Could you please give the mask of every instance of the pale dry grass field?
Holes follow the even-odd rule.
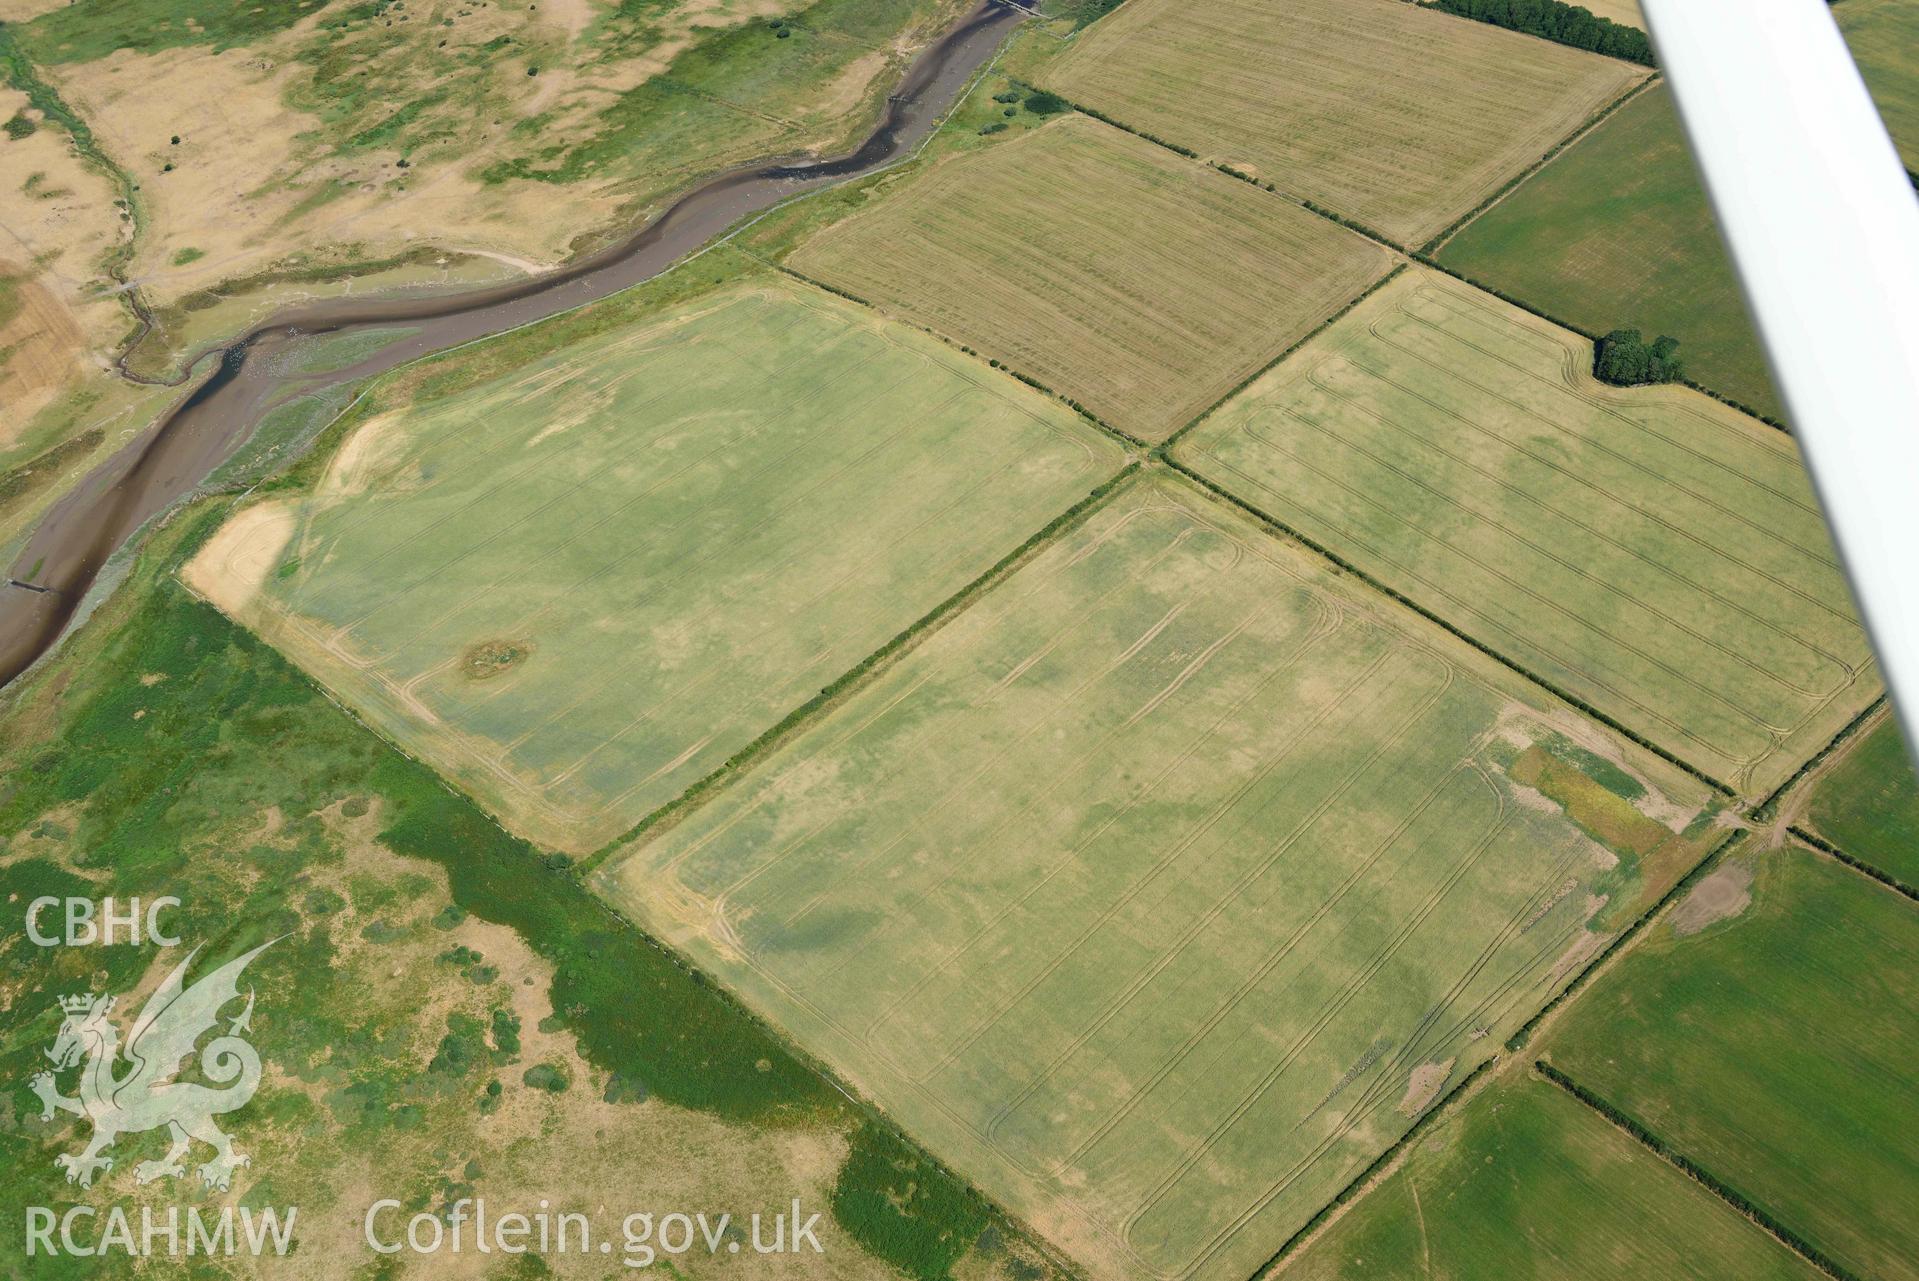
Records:
[[[1880,692],[1878,676],[1806,475],[1790,437],[1699,393],[1680,387],[1612,388],[1593,380],[1588,341],[1441,273],[1410,268],[1209,419],[1180,445],[1197,470],[1527,669],[1744,794],[1764,795]]]
[[[11,541],[86,468],[133,434],[174,392],[128,383],[112,371],[111,359],[132,327],[131,313],[115,293],[104,264],[125,245],[131,226],[116,207],[113,181],[77,156],[65,130],[30,105],[26,94],[0,86],[0,121],[22,121],[32,129],[19,137],[0,133],[0,547]]]
[[[14,298],[0,304],[0,455],[21,439],[35,415],[72,384],[105,362],[112,344],[129,325],[128,312],[111,296],[100,262],[123,241],[128,229],[115,206],[112,182],[76,157],[65,132],[28,105],[28,95],[0,86],[0,122],[21,116],[35,127],[23,138],[0,136],[0,278]]]
[[[1412,248],[1426,241],[1532,163],[1646,73],[1643,69],[1502,29],[1391,0],[1221,0],[1196,7],[1181,0],[1132,0],[1086,33],[1045,78],[1050,88],[1124,123],[1237,167]]]
[[[1121,430],[1155,441],[1177,430],[1383,275],[1393,263],[1390,251],[1276,197],[1090,118],[1075,114],[1007,143],[946,161],[902,190],[809,240],[790,260],[797,269],[968,345],[1078,402]]]
[[[1597,16],[1611,21],[1645,30],[1647,25],[1638,0],[1579,0],[1582,5]]]
[[[877,678],[671,830],[607,863],[595,884],[634,917],[684,948],[1098,1277],[1240,1281],[1509,1035],[1578,967],[1700,857],[1717,836],[1705,786],[1574,716],[1527,682],[1181,479],[1160,471],[1139,477]]]
[[[187,581],[230,614],[254,627],[375,723],[473,792],[514,830],[574,854],[592,851],[678,795],[1120,469],[1121,449],[1067,410],[928,337],[785,277],[723,292],[516,369],[458,396],[378,414],[355,428],[312,493],[246,509],[188,567]]]

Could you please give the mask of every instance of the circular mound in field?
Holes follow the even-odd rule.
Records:
[[[524,661],[533,651],[532,643],[523,641],[489,640],[477,644],[468,649],[461,659],[461,670],[468,679],[479,681],[491,679],[503,674]]]

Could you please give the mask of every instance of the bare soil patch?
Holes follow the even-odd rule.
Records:
[[[1754,878],[1754,869],[1749,862],[1739,861],[1726,863],[1701,880],[1683,900],[1673,907],[1669,919],[1674,932],[1682,937],[1696,933],[1714,923],[1741,915],[1751,902],[1750,888]]]
[[[461,665],[462,674],[472,681],[486,681],[502,675],[531,656],[534,649],[532,642],[521,640],[489,640],[470,647],[462,656]]]

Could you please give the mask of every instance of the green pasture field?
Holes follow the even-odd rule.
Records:
[[[1441,264],[1591,334],[1635,326],[1651,337],[1664,333],[1678,339],[1687,377],[1773,419],[1784,413],[1667,89],[1662,84],[1640,94],[1449,239],[1436,254]]]
[[[1063,407],[929,338],[782,277],[764,275],[503,370],[456,393],[368,409],[309,492],[244,508],[188,570],[192,585],[272,641],[383,730],[468,788],[515,829],[561,851],[589,852],[672,799],[985,570],[1122,466],[1120,449]]]
[[[1643,69],[1524,35],[1391,0],[1218,0],[1198,7],[1180,0],[1130,0],[1087,32],[1043,77],[1049,88],[1122,123],[1253,175],[1292,196],[1311,200],[1408,248],[1418,247],[1500,188],[1645,74]]]
[[[1155,441],[1180,428],[1387,272],[1390,252],[1279,199],[1097,121],[1076,114],[994,147],[946,160],[868,209],[814,236],[790,258],[796,269],[951,336],[1076,401],[1121,429]]]
[[[1292,1262],[1282,1274],[1288,1281],[1373,1281],[1421,1277],[1496,1278],[1535,1281],[1590,1281],[1594,1278],[1658,1278],[1662,1281],[1818,1281],[1818,1272],[1722,1201],[1564,1091],[1538,1077],[1505,1079],[1476,1094],[1462,1109],[1439,1120],[1394,1173],[1363,1196]]]
[[[1719,918],[1687,935],[1663,921],[1579,998],[1544,1047],[1552,1065],[1857,1276],[1892,1279],[1919,1277],[1919,1154],[1911,1139],[1919,1130],[1919,911],[1911,901],[1829,858],[1791,847],[1727,863],[1707,880],[1736,877],[1710,916]],[[1683,901],[1672,916],[1685,920]]]
[[[1686,388],[1608,388],[1590,377],[1591,347],[1581,338],[1437,272],[1414,268],[1390,283],[1202,424],[1179,448],[1197,470],[1521,666],[1742,793],[1760,796],[1784,780],[1879,693],[1878,676],[1797,453],[1787,436]]]
[[[1846,0],[1832,9],[1875,102],[1908,170],[1919,174],[1919,6],[1908,0]]]
[[[678,944],[1096,1276],[1245,1278],[1719,838],[1707,788],[1611,737],[1492,661],[1357,585],[1184,479],[1157,469],[1133,480],[862,688],[695,809],[606,862],[594,882],[621,909]]]
[[[1919,886],[1919,785],[1896,719],[1886,714],[1814,785],[1807,813],[1808,827],[1855,859],[1880,869],[1908,886]]]

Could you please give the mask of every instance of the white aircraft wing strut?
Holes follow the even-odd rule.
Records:
[[[1919,744],[1919,200],[1826,5],[1819,0],[1641,0],[1653,39],[1782,396],[1910,746]]]

